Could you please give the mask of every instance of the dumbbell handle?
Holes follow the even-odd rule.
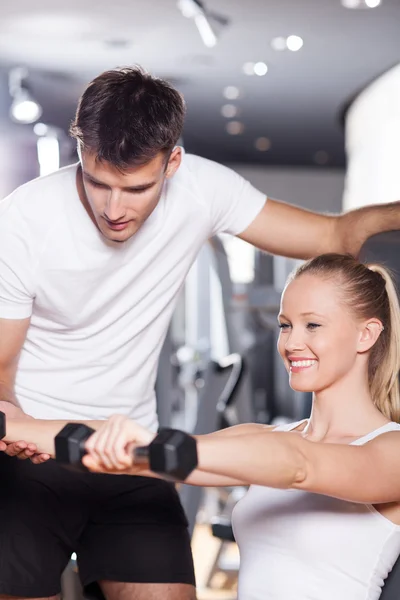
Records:
[[[144,464],[148,462],[149,462],[149,446],[139,446],[141,447],[136,447],[134,450],[134,459],[136,463],[140,464]]]

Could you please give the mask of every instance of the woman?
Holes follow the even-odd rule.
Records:
[[[351,257],[331,254],[318,257],[303,264],[289,279],[282,296],[279,318],[280,331],[278,350],[289,374],[290,385],[294,390],[314,392],[310,419],[277,428],[248,423],[198,438],[199,465],[186,482],[196,485],[251,485],[249,491],[234,509],[233,522],[241,557],[239,584],[239,600],[306,600],[373,600],[379,598],[384,580],[400,553],[400,411],[398,376],[400,364],[400,311],[396,291],[387,270],[377,265],[363,265]],[[117,415],[90,438],[84,464],[94,471],[148,474],[132,463],[131,444],[148,444],[154,436],[130,420]]]

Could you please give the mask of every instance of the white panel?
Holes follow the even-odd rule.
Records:
[[[400,64],[384,74],[360,94],[349,109],[346,121],[346,147],[348,162],[343,203],[345,210],[365,205],[400,200]]]

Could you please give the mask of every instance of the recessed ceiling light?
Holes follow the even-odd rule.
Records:
[[[269,138],[265,137],[260,137],[256,139],[255,144],[254,144],[256,149],[263,152],[268,151],[271,147],[271,142]]]
[[[289,50],[294,52],[298,51],[302,48],[303,44],[303,40],[300,36],[294,35],[289,35],[286,41],[287,47]]]
[[[251,76],[255,74],[254,71],[254,66],[255,66],[253,62],[246,62],[243,66],[242,68],[244,73],[249,76]]]
[[[259,76],[264,76],[268,71],[268,66],[263,62],[258,62],[254,64],[254,73]]]
[[[279,36],[274,38],[271,40],[271,47],[276,51],[283,51],[287,49],[287,45],[286,38],[282,37],[283,36]]]
[[[45,136],[48,132],[49,129],[47,125],[43,123],[39,122],[35,124],[33,128],[34,133],[38,136]]]
[[[381,5],[381,0],[341,0],[342,5],[346,8],[352,9],[356,9],[375,8]]]
[[[221,107],[221,114],[226,118],[230,119],[238,115],[238,109],[235,105],[231,104],[226,104]]]
[[[230,100],[234,100],[238,98],[240,94],[240,93],[239,89],[235,86],[228,86],[224,88],[223,94],[226,98]]]
[[[362,3],[361,0],[341,0],[342,5],[346,8],[353,9],[360,7],[361,3]]]
[[[226,124],[226,128],[227,132],[231,135],[240,135],[244,130],[244,124],[238,121],[231,121]]]

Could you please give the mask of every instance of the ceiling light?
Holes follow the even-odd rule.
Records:
[[[246,62],[243,66],[242,68],[244,73],[249,76],[255,75],[254,74],[254,63],[252,62]]]
[[[286,41],[287,47],[289,50],[294,52],[298,51],[302,48],[303,44],[303,40],[300,36],[294,35],[290,35],[287,39]]]
[[[231,135],[240,135],[244,130],[244,124],[238,121],[231,121],[226,124],[226,128],[227,132]]]
[[[211,48],[215,46],[217,42],[217,38],[211,25],[205,15],[199,13],[194,19],[200,35],[205,46]]]
[[[21,91],[14,99],[10,108],[10,117],[16,122],[24,124],[31,124],[38,120],[42,114],[42,109],[39,104],[23,91]]]
[[[34,133],[38,136],[43,136],[48,134],[49,128],[46,124],[40,122],[35,124],[33,128]]]
[[[359,8],[362,3],[362,0],[341,0],[342,5],[346,8],[352,9]]]
[[[191,19],[194,21],[204,45],[210,48],[215,46],[218,40],[215,30],[215,25],[225,27],[230,21],[223,15],[207,10],[202,0],[177,0],[177,5],[184,17]]]
[[[239,89],[235,86],[227,86],[226,88],[225,86],[223,93],[224,97],[230,100],[234,100],[238,98],[240,94],[240,93]]]
[[[10,70],[8,78],[9,90],[10,95],[13,99],[10,109],[10,116],[13,121],[24,124],[29,124],[33,123],[39,119],[42,113],[42,108],[32,96],[25,81],[28,74],[27,68],[21,67],[16,67]]]
[[[271,147],[271,141],[266,137],[260,137],[256,139],[255,144],[254,144],[256,149],[263,152],[268,151]]]
[[[285,37],[279,36],[280,37],[276,37],[271,40],[271,47],[276,51],[283,51],[287,49],[287,42]]]
[[[221,107],[221,114],[226,118],[230,119],[235,117],[238,113],[238,109],[235,105],[231,104],[226,104]]]
[[[342,5],[346,8],[353,9],[362,9],[375,8],[381,5],[381,0],[341,0]]]
[[[263,62],[257,62],[254,66],[254,73],[259,76],[264,76],[268,71],[268,66]]]

